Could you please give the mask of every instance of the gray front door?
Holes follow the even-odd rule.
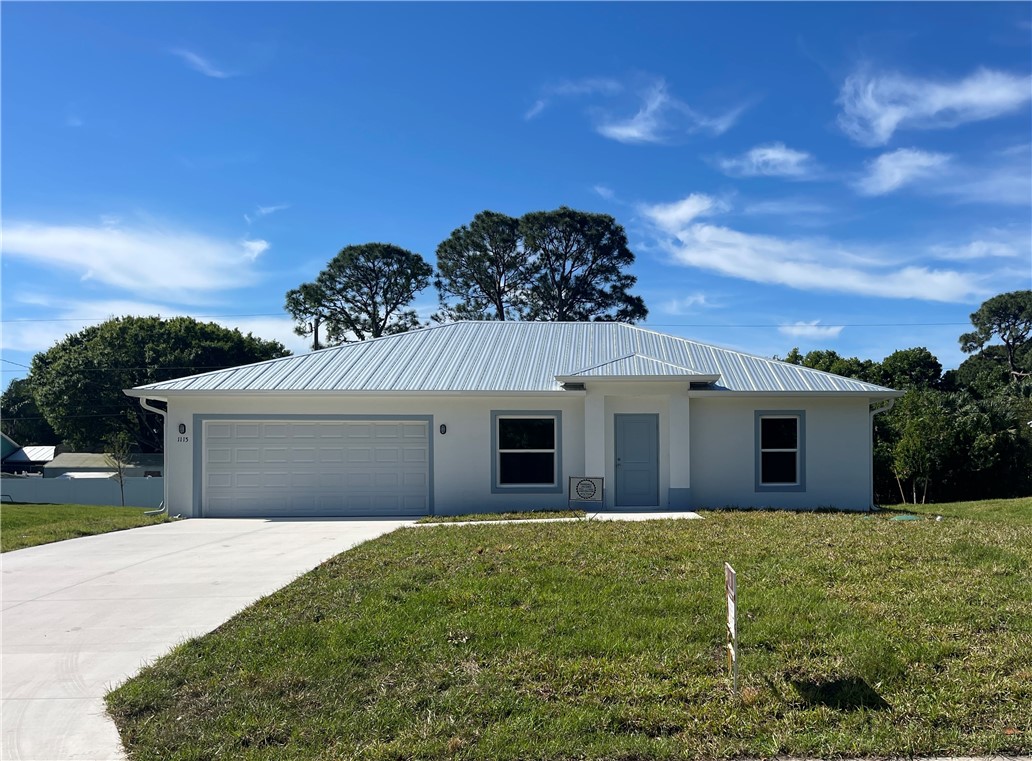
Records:
[[[658,457],[658,414],[616,414],[615,419],[615,477],[616,487],[615,506],[658,507],[659,480]]]

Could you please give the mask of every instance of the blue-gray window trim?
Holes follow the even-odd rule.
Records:
[[[554,494],[563,492],[562,441],[562,412],[558,410],[491,410],[491,493],[496,494]],[[498,480],[498,419],[511,417],[536,418],[553,418],[555,422],[555,484],[543,486],[500,486]]]
[[[755,457],[755,492],[806,492],[806,439],[805,410],[755,410],[755,439],[754,443]],[[761,419],[770,417],[797,418],[797,467],[798,483],[792,484],[761,484]]]
[[[203,502],[203,435],[205,422],[230,420],[237,421],[290,421],[307,422],[330,421],[398,421],[426,422],[428,426],[428,515],[435,515],[434,492],[434,434],[433,415],[329,415],[307,414],[270,414],[252,413],[220,414],[194,413],[193,418],[193,500],[195,517],[204,517]]]

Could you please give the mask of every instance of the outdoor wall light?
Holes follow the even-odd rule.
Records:
[[[186,433],[187,428],[185,423],[180,423],[178,426],[178,430],[181,435]]]
[[[440,433],[443,435],[447,433],[447,427],[445,424],[441,424],[439,428]]]

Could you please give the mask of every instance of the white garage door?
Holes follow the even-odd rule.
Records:
[[[275,516],[401,516],[424,515],[429,512],[429,424],[421,421],[255,421],[206,421],[204,427],[202,490],[203,516],[210,517]]]

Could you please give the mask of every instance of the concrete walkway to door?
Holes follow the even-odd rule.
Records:
[[[404,525],[412,521],[327,519],[323,520],[202,519],[189,520],[77,539],[2,554],[2,742],[0,759],[124,759],[116,728],[105,714],[104,694],[178,643],[211,630],[254,601],[278,589],[335,554]]]

